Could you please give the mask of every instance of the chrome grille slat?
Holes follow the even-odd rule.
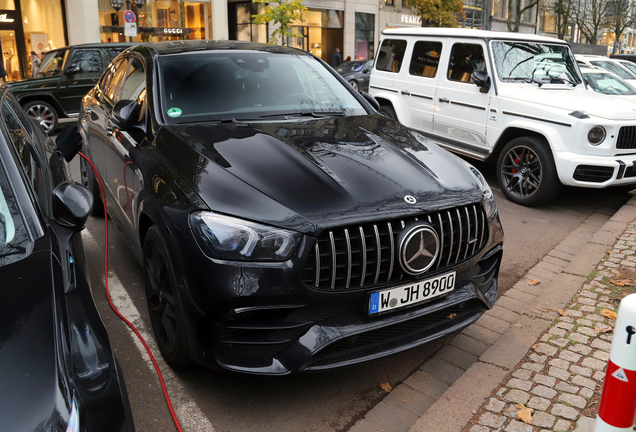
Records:
[[[440,243],[441,243],[440,247],[440,251],[438,261],[436,266],[436,270],[440,268],[439,267],[441,263],[444,249],[444,234],[443,223],[440,212],[439,214],[438,212],[438,217],[440,225],[440,232],[441,230],[440,237]]]
[[[390,253],[389,270],[387,280],[389,283],[392,275],[394,264],[395,251],[393,233],[391,222],[387,222],[389,236],[390,242]]]
[[[336,263],[336,256],[335,243],[334,236],[332,231],[329,231],[329,235],[331,243],[332,266],[332,270],[331,289],[335,289],[336,273],[337,268]]]
[[[470,241],[470,231],[471,229],[470,216],[468,212],[468,207],[464,207],[465,213],[466,213],[467,227],[467,241],[465,249],[463,258],[461,259],[466,259],[468,252],[469,247],[468,241]]]
[[[412,216],[401,219],[377,221],[329,229],[322,232],[318,237],[302,270],[302,281],[306,286],[321,290],[372,289],[376,287],[381,289],[389,284],[424,278],[447,271],[460,263],[471,259],[483,250],[488,241],[489,233],[486,216],[480,203],[476,203]],[[421,223],[430,224],[439,236],[439,252],[435,262],[428,272],[415,276],[406,274],[399,263],[400,255],[398,239],[405,233],[406,228]]]
[[[367,260],[367,254],[365,236],[364,231],[362,226],[360,226],[359,229],[361,237],[362,247],[362,262],[361,279],[360,286],[362,287],[364,284],[366,274]]]
[[[447,211],[448,218],[450,227],[450,241],[448,257],[446,264],[447,267],[450,263],[451,257],[452,255],[454,231],[453,226],[452,219],[450,211]]]
[[[344,229],[345,239],[346,239],[347,251],[347,271],[346,288],[349,288],[350,284],[352,268],[352,258],[351,245],[349,233],[347,229]]]
[[[315,245],[315,249],[316,263],[316,270],[315,287],[318,288],[319,286],[321,268],[320,265],[320,251],[319,246],[317,241]]]
[[[381,247],[379,231],[378,230],[377,225],[373,225],[375,235],[376,243],[377,255],[376,276],[375,274],[374,284],[377,284],[379,277],[381,265]]]

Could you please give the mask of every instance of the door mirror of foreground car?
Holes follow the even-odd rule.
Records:
[[[474,71],[472,75],[472,80],[477,86],[482,88],[480,91],[484,93],[488,91],[491,85],[491,80],[486,71]]]
[[[80,184],[74,182],[66,181],[57,185],[53,192],[53,215],[56,222],[65,227],[77,230],[82,228],[89,215],[93,202],[93,195],[87,188]]]
[[[369,94],[365,92],[361,92],[361,94],[370,105],[377,111],[380,109],[380,105],[376,99],[372,96]]]
[[[74,64],[73,64],[69,66],[66,71],[66,74],[70,76],[81,71],[81,68],[78,66]]]
[[[140,106],[136,100],[121,100],[115,104],[113,111],[113,121],[120,130],[125,131],[131,128],[139,123]]]

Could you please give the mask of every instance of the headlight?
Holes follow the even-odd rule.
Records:
[[[190,217],[190,223],[197,242],[205,254],[212,258],[237,261],[285,261],[291,256],[300,241],[302,234],[289,231],[210,212],[193,212]]]
[[[606,136],[606,130],[601,126],[594,126],[588,133],[588,140],[591,144],[595,146],[599,145],[605,140]]]
[[[490,187],[480,171],[473,166],[469,163],[458,157],[458,158],[469,170],[473,175],[477,181],[481,190],[483,195],[482,199],[482,203],[485,212],[488,219],[497,211],[494,196]]]

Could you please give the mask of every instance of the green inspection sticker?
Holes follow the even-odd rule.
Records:
[[[182,110],[178,108],[175,107],[168,109],[167,114],[171,117],[178,117],[182,114]]]

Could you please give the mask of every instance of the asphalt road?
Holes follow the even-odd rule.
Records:
[[[385,395],[378,384],[389,381],[393,386],[404,380],[438,349],[444,341],[428,345],[382,360],[341,370],[279,378],[245,376],[198,367],[185,371],[173,372],[164,365],[164,371],[169,381],[168,389],[185,430],[192,431],[198,430],[235,431],[265,432],[274,431],[337,431],[346,430]],[[553,204],[539,208],[525,208],[507,201],[497,188],[493,187],[505,232],[504,256],[500,276],[501,291],[508,288],[593,212],[609,202],[618,208],[629,196],[621,190],[597,190],[565,189]],[[109,310],[105,297],[103,270],[104,219],[91,219],[87,222],[84,236],[94,297],[110,335],[110,340],[122,366],[138,431],[174,431],[157,379],[125,325]],[[147,334],[152,334],[146,311],[142,271],[128,250],[120,234],[111,222],[109,239],[111,283],[117,301],[126,316],[140,316],[136,321]],[[495,184],[492,167],[478,165],[491,184]],[[79,179],[77,157],[71,165],[74,179]]]

